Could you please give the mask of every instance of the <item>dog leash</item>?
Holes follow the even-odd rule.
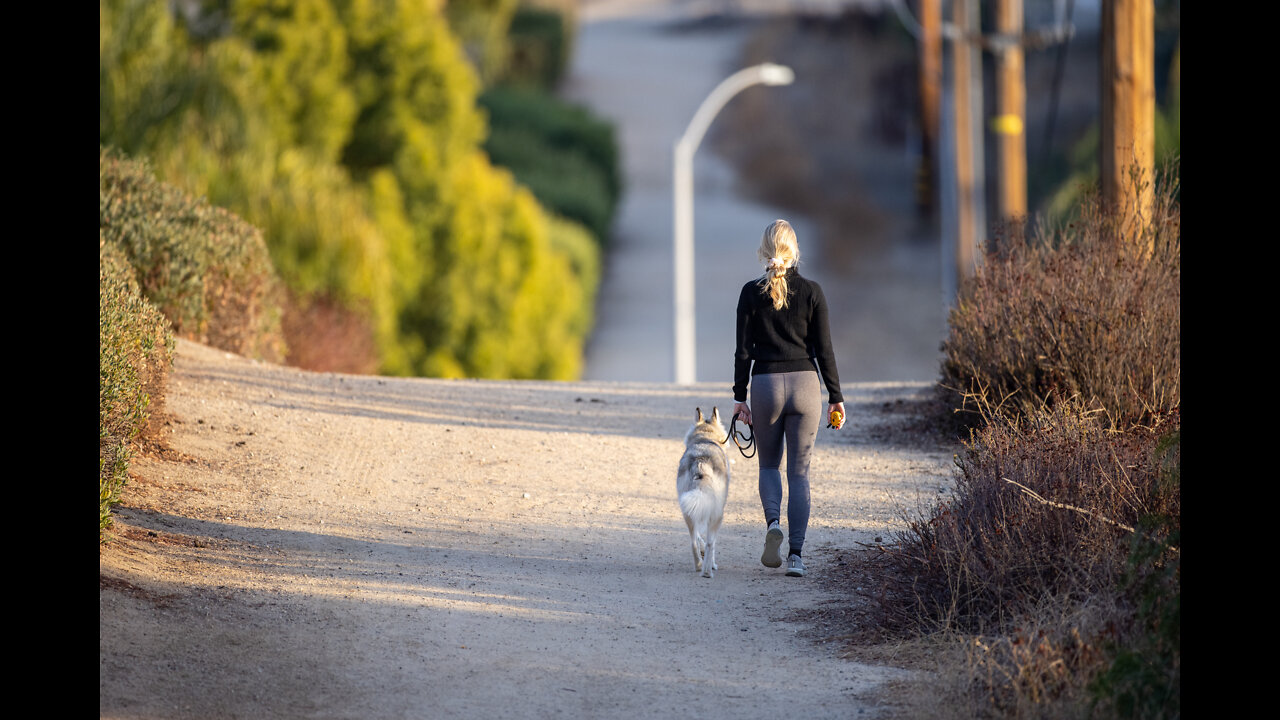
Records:
[[[731,422],[729,433],[725,440],[727,442],[731,437],[743,456],[748,459],[755,456],[753,426],[749,423],[746,424],[751,434],[744,434],[736,429],[736,424],[739,416],[735,414]],[[746,453],[750,448],[751,454]],[[747,443],[744,448],[743,442]]]

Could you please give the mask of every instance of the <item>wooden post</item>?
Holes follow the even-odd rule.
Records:
[[[996,138],[997,178],[997,209],[1000,222],[1022,221],[1027,214],[1027,180],[1025,123],[1026,103],[1024,51],[1021,42],[1024,26],[1023,0],[996,0],[994,10],[995,30],[999,37],[999,45],[995,54],[996,110],[991,126]]]
[[[983,154],[981,140],[981,124],[975,121],[982,109],[981,56],[974,39],[980,32],[978,20],[978,0],[952,0],[953,23],[962,36],[952,42],[954,130],[957,220],[955,256],[957,288],[967,279],[974,276],[979,259],[978,248],[985,231],[985,199],[983,191]]]
[[[1154,6],[1151,0],[1103,0],[1100,70],[1101,104],[1100,180],[1103,201],[1106,206],[1122,214],[1121,237],[1131,238],[1150,220],[1153,192],[1154,124]]]
[[[937,203],[939,162],[937,157],[939,145],[942,68],[941,0],[919,0],[919,14],[921,27],[919,76],[922,136],[922,158],[917,185],[917,201],[926,216],[933,218],[937,209]]]

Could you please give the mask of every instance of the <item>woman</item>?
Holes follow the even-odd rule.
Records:
[[[789,543],[786,576],[804,576],[802,552],[810,512],[809,471],[810,455],[822,418],[821,390],[825,384],[829,412],[840,411],[838,425],[843,425],[844,407],[829,331],[826,301],[818,284],[800,275],[796,267],[800,256],[794,229],[784,220],[775,220],[764,232],[758,254],[766,269],[762,277],[747,282],[741,289],[737,310],[737,345],[735,355],[734,414],[752,426],[759,457],[759,492],[767,526],[765,546],[760,562],[769,568],[782,565],[780,549],[783,538],[780,522],[782,487],[780,466],[785,447],[787,459],[788,502],[787,509]],[[753,409],[747,403],[748,381]]]

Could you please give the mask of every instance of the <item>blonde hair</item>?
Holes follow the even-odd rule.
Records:
[[[788,269],[798,264],[800,257],[795,231],[787,221],[778,218],[765,229],[757,255],[759,259],[765,266],[765,273],[760,282],[761,290],[769,295],[776,310],[786,307],[788,303],[788,285],[786,275]]]

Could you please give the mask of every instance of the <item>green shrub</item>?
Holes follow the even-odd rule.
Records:
[[[573,334],[583,310],[577,304],[591,302],[566,255],[550,243],[549,218],[530,193],[517,185],[510,173],[491,164],[479,150],[487,128],[475,102],[480,83],[438,13],[415,5],[397,5],[391,12],[377,12],[351,3],[340,12],[349,28],[355,87],[364,88],[360,113],[344,158],[356,178],[383,179],[385,185],[378,195],[376,218],[407,231],[411,251],[394,268],[412,278],[398,286],[396,325],[400,341],[385,363],[386,371],[449,377],[565,378],[578,371],[584,337]]]
[[[508,35],[513,15],[517,12],[518,0],[454,0],[444,4],[444,12],[450,25],[470,60],[486,83],[492,82],[504,72],[509,61],[510,47]]]
[[[1115,427],[1150,422],[1180,405],[1180,205],[1173,200],[1177,182],[1158,189],[1152,221],[1142,228],[1127,228],[1116,214],[1101,211],[1096,198],[1085,204],[1076,223],[1057,230],[1042,229],[1033,240],[1014,232],[992,244],[972,280],[965,283],[950,316],[940,383],[953,406],[975,412],[974,399],[987,398],[1005,411],[1025,416],[1062,398],[1077,397],[1092,409],[1102,410]]]
[[[586,338],[592,329],[594,301],[601,280],[602,268],[601,254],[595,240],[589,231],[578,223],[554,216],[548,216],[549,240],[552,248],[566,259],[572,276],[578,280],[584,300],[571,322],[574,333]]]
[[[112,149],[100,148],[100,238],[103,243],[117,247],[132,266],[142,294],[168,317],[175,334],[246,356],[278,361],[282,356],[278,281],[259,231],[232,214],[156,179],[145,162],[130,160]]]
[[[483,147],[494,163],[510,169],[521,183],[528,186],[542,204],[557,214],[576,221],[589,228],[601,244],[605,244],[621,190],[617,145],[611,125],[594,117],[585,109],[562,102],[547,94],[527,89],[502,87],[490,89],[479,97],[479,105],[489,113],[490,135]]]
[[[608,236],[613,209],[612,199],[608,193],[608,185],[601,169],[578,152],[557,150],[547,145],[542,137],[526,129],[495,127],[484,147],[494,163],[510,169],[544,206],[561,216],[575,221],[590,229],[601,245]]]
[[[504,84],[534,87],[550,92],[556,88],[562,79],[570,58],[572,32],[571,21],[565,13],[556,9],[522,5],[516,11],[510,22],[507,41],[509,54],[503,76]]]
[[[160,129],[172,126],[180,109],[193,101],[203,78],[202,73],[189,62],[189,49],[186,35],[176,24],[166,3],[153,0],[100,0],[100,144],[114,145],[132,153],[154,141]]]
[[[559,230],[526,189],[517,185],[509,173],[495,171],[478,152],[471,163],[459,166],[449,186],[460,197],[435,244],[428,251],[433,262],[415,301],[407,303],[401,325],[434,342],[405,348],[408,355],[422,374],[441,377],[460,377],[573,379],[579,372],[586,331],[582,308],[591,304],[584,281],[598,265],[598,250],[564,235],[564,225]]]
[[[173,342],[169,323],[156,307],[143,298],[134,277],[133,269],[118,246],[100,240],[100,536],[112,524],[111,507],[119,502],[119,490],[125,484],[133,442],[147,425],[149,417],[157,413],[162,405],[166,376],[171,364]]]

